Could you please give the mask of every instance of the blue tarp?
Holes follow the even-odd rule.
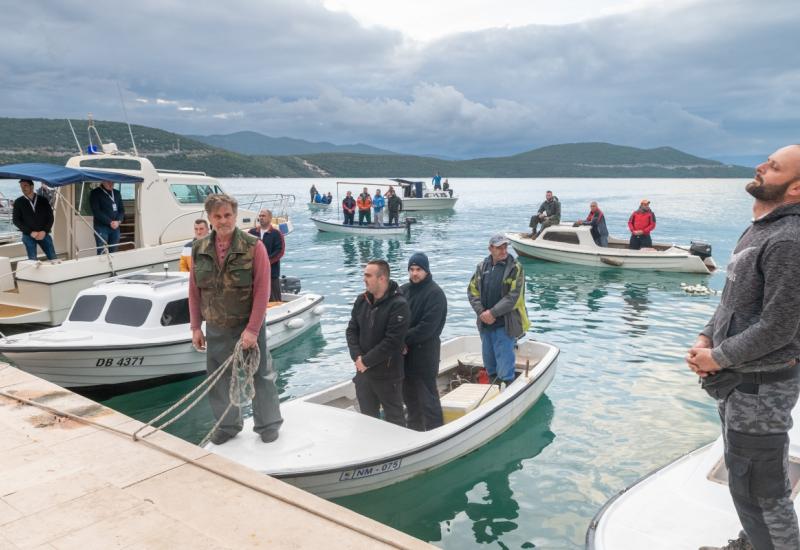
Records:
[[[89,182],[110,181],[118,183],[137,183],[142,182],[144,178],[112,172],[107,172],[99,170],[79,169],[45,163],[23,163],[0,166],[0,179],[28,179],[42,182],[51,187],[56,187],[81,182]]]

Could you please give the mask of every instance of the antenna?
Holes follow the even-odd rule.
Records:
[[[78,154],[80,155],[82,154],[82,150],[80,144],[73,126],[70,119],[66,119],[70,128],[78,149]]]
[[[88,113],[88,126],[87,130],[88,134],[89,144],[88,151],[89,149],[90,154],[95,151],[102,152],[102,141],[98,131],[94,124],[93,115],[90,113]],[[93,147],[92,136],[92,130],[97,139],[98,145],[96,149]]]
[[[139,156],[132,131],[131,126],[129,122],[124,100],[122,95],[121,88],[118,81],[116,83],[122,107],[125,120],[128,127],[130,137],[133,145],[134,155],[138,157]]]

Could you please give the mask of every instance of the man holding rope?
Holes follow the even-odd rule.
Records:
[[[283,420],[280,414],[278,391],[275,383],[277,376],[269,360],[264,323],[270,289],[270,270],[266,251],[259,239],[238,229],[236,223],[238,204],[235,198],[224,194],[211,194],[205,200],[205,209],[213,229],[211,233],[193,244],[189,296],[189,303],[193,345],[198,349],[207,348],[207,372],[210,376],[231,356],[239,340],[244,351],[258,346],[260,353],[260,362],[254,377],[255,394],[252,404],[254,419],[254,429],[265,443],[276,440]],[[220,445],[235,437],[242,428],[242,416],[238,407],[230,407],[229,388],[231,372],[225,372],[209,393],[209,401],[219,425],[211,437],[211,442]],[[202,321],[206,322],[207,340],[201,328]]]

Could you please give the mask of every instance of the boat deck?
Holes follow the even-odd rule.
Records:
[[[41,311],[36,309],[0,303],[0,318],[9,318],[36,312]]]
[[[90,425],[2,395],[0,401],[0,548],[197,548],[430,548],[428,544],[291,486],[213,454],[169,434],[160,433],[141,443],[102,428],[109,427],[130,434],[142,423],[5,364],[0,364],[0,391],[88,419],[98,425]]]

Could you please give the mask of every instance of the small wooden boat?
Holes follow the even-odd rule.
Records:
[[[277,441],[266,446],[252,430],[252,418],[246,420],[243,432],[221,446],[207,445],[214,452],[256,470],[283,480],[323,497],[330,498],[365,492],[405,480],[441,466],[482,446],[515,423],[538,400],[555,376],[558,348],[542,342],[526,341],[519,344],[516,353],[516,380],[500,392],[496,385],[474,383],[482,366],[481,343],[479,336],[454,338],[442,344],[438,384],[446,424],[426,432],[417,432],[359,413],[353,381],[344,382],[321,391],[291,400],[280,405],[284,423]]]
[[[535,240],[526,233],[507,233],[506,237],[511,241],[511,245],[519,255],[548,261],[598,267],[614,267],[626,269],[639,269],[657,271],[709,274],[718,268],[711,256],[711,247],[705,243],[692,243],[688,246],[662,243],[654,243],[652,248],[634,250],[628,249],[628,241],[621,239],[609,237],[609,247],[599,247],[592,237],[588,226],[574,226],[566,224],[561,224],[546,228]]]
[[[329,209],[332,207],[332,203],[324,203],[309,202],[307,205],[308,209],[312,211],[324,211]]]
[[[166,378],[185,376],[205,371],[205,354],[197,351],[192,345],[188,306],[188,274],[176,272],[155,273],[135,272],[99,281],[91,288],[81,291],[73,304],[62,326],[0,338],[0,352],[21,369],[64,387],[115,387],[122,384],[131,385]],[[272,350],[286,344],[315,326],[321,319],[323,297],[315,294],[292,294],[284,291],[281,302],[271,303],[266,315],[268,347]]]
[[[610,499],[593,518],[586,535],[586,548],[592,550],[672,550],[678,548],[694,549],[704,546],[724,546],[727,540],[736,538],[741,528],[728,488],[728,474],[723,457],[723,442],[721,436],[714,443],[702,447],[645,476]],[[795,511],[800,514],[800,500],[796,499],[800,485],[800,408],[796,407],[793,412],[794,427],[790,430],[789,469]]]
[[[356,223],[352,225],[346,225],[337,220],[325,220],[320,218],[312,217],[310,218],[320,232],[338,233],[350,235],[376,236],[399,235],[406,233],[410,233],[410,225],[416,222],[411,218],[406,218],[403,224],[399,225],[376,225],[372,224],[368,225],[359,225]]]

